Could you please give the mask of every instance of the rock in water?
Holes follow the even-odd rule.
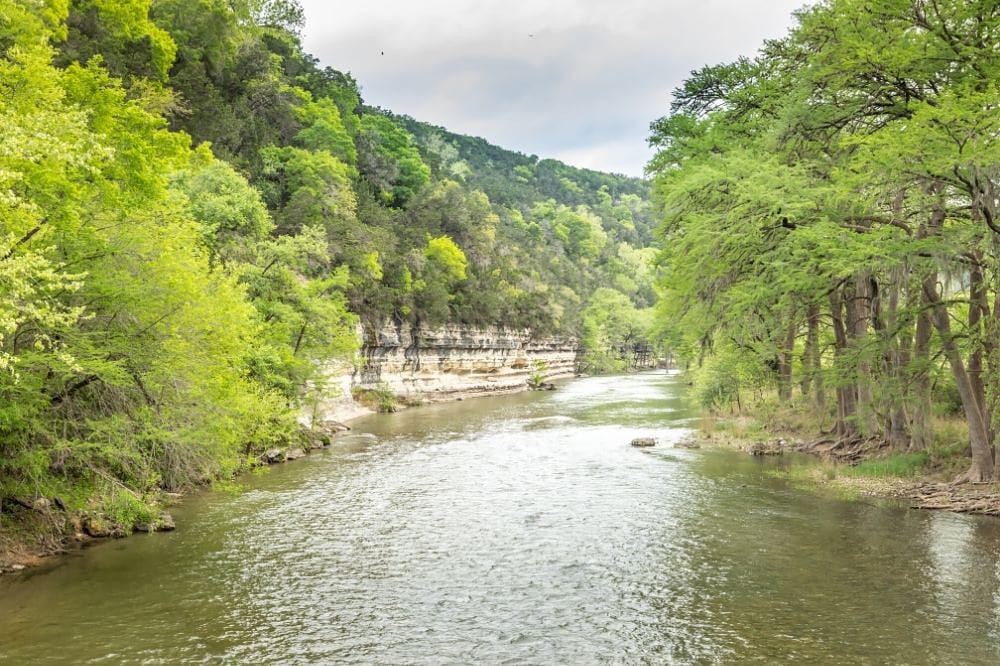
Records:
[[[652,447],[656,446],[657,442],[655,438],[649,437],[640,437],[632,440],[631,442],[631,446],[641,448]]]
[[[277,448],[273,448],[266,451],[263,457],[265,462],[271,464],[279,463],[285,461],[286,455],[283,450]]]
[[[166,512],[161,512],[158,519],[156,527],[157,531],[172,531],[176,529],[176,525],[172,516]]]
[[[154,521],[142,521],[135,523],[132,530],[139,532],[150,533],[160,531],[172,531],[176,529],[175,521],[170,514],[162,511]]]
[[[332,420],[324,420],[316,423],[316,429],[327,434],[335,434],[339,432],[351,431],[350,427],[342,423]]]
[[[307,456],[306,452],[301,448],[291,448],[285,455],[285,460],[288,461],[296,460]]]

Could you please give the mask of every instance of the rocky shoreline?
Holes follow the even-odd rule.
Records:
[[[778,456],[788,453],[801,453],[818,459],[821,463],[803,477],[818,488],[827,487],[866,497],[898,501],[913,509],[946,511],[1000,517],[1000,484],[974,484],[967,482],[945,482],[929,476],[918,476],[911,478],[894,478],[863,476],[844,476],[834,473],[838,467],[851,467],[865,461],[875,460],[889,452],[888,443],[876,439],[860,438],[849,440],[835,440],[824,438],[809,441],[788,437],[774,437],[759,442],[731,437],[716,437],[701,432],[674,446],[691,448],[703,445],[716,448],[735,449],[752,456]]]
[[[160,509],[155,516],[136,521],[131,525],[123,525],[104,514],[89,511],[69,512],[58,498],[43,498],[28,499],[8,498],[5,503],[25,513],[25,534],[35,534],[33,539],[6,539],[0,542],[0,575],[20,572],[44,564],[47,558],[80,549],[108,539],[117,539],[140,533],[170,532],[176,529],[176,523],[168,511]],[[270,448],[258,457],[258,465],[274,465],[301,459],[310,452],[331,447],[338,434],[349,432],[351,428],[341,421],[326,420],[309,429],[303,428],[299,445],[287,448]],[[182,500],[183,494],[163,492],[164,505],[170,505]]]

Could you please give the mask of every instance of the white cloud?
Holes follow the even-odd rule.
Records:
[[[383,0],[366,3],[301,0],[306,10],[305,47],[326,65],[355,74],[367,102],[460,132],[481,136],[500,145],[545,157],[556,157],[583,166],[640,175],[649,154],[645,146],[649,122],[667,112],[669,93],[693,69],[755,53],[764,39],[782,36],[791,24],[790,14],[803,0],[556,0],[545,2],[522,0]]]

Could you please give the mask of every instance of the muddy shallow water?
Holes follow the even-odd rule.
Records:
[[[468,401],[364,418],[333,449],[246,479],[249,489],[239,495],[205,493],[175,511],[179,531],[105,543],[19,578],[0,581],[0,663],[254,663],[730,663],[796,661],[807,663],[1000,663],[1000,521],[825,498],[796,489],[766,472],[786,461],[753,459],[733,452],[670,449],[688,425],[679,383],[661,372],[632,376],[582,379],[556,391]],[[628,447],[635,436],[657,436],[661,445],[649,450]]]

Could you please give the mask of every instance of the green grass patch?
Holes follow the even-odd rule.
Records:
[[[866,460],[855,466],[846,467],[841,470],[844,476],[885,478],[889,477],[898,478],[909,478],[920,476],[926,468],[930,460],[930,454],[925,451],[910,453],[902,453]]]

